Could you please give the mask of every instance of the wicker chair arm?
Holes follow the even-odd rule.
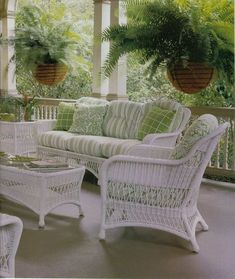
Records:
[[[17,224],[20,226],[18,227],[23,227],[22,222],[18,217],[12,216],[6,214],[2,214],[1,212],[0,217],[0,227],[12,224]]]
[[[129,148],[128,154],[132,156],[137,156],[142,157],[153,158],[158,159],[156,158],[163,159],[168,159],[173,150],[173,148],[161,147],[155,145],[143,144],[133,146],[130,150]]]
[[[145,136],[143,140],[143,144],[149,144],[154,145],[167,147],[171,147],[175,146],[176,141],[180,135],[180,131],[176,131],[176,132],[163,133],[159,134],[149,134]]]
[[[102,188],[107,186],[108,181],[116,181],[134,184],[149,185],[156,185],[156,181],[160,185],[162,185],[163,181],[169,179],[169,174],[175,172],[180,172],[179,167],[184,168],[185,158],[180,160],[157,159],[132,156],[121,155],[117,155],[110,158],[104,162],[100,170],[99,175],[99,184],[102,185]],[[170,183],[165,183],[167,187],[171,187]]]

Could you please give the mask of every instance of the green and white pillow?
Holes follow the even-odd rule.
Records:
[[[69,103],[61,102],[58,107],[58,111],[56,125],[54,130],[68,131],[73,121],[73,116],[75,108],[75,104],[73,103]]]
[[[210,114],[204,114],[197,118],[186,131],[183,138],[182,139],[172,152],[171,157],[173,159],[180,159],[186,156],[195,143],[202,138],[208,135],[215,130],[218,126],[218,122],[215,116],[214,116]]]
[[[142,122],[139,128],[138,133],[138,139],[143,140],[144,137],[149,134],[158,133],[168,132],[173,119],[175,115],[175,111],[170,110],[162,109],[156,106],[155,106],[147,113]]]
[[[75,108],[75,109],[72,126],[70,127],[69,132],[76,133],[83,135],[91,135],[102,136],[103,134],[102,127],[104,116],[106,112],[106,105],[102,105],[94,106],[96,105],[77,104]]]
[[[15,114],[11,113],[0,113],[0,121],[5,121],[12,122],[16,121],[16,117]]]

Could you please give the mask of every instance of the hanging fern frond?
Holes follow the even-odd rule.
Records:
[[[172,65],[186,59],[196,62],[204,62],[212,65],[216,67],[218,71],[226,71],[224,76],[228,75],[228,80],[232,81],[229,57],[231,58],[234,54],[233,15],[233,6],[231,0],[223,0],[219,1],[215,0],[128,0],[124,2],[126,7],[128,20],[128,24],[124,24],[112,26],[105,29],[101,36],[102,41],[111,41],[111,48],[103,67],[103,72],[105,76],[109,76],[112,72],[118,62],[118,59],[123,55],[134,52],[140,53],[142,63],[148,63],[147,68],[152,75],[161,64]]]

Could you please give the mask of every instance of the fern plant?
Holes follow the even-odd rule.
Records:
[[[66,65],[69,69],[74,70],[79,67],[86,68],[87,62],[78,52],[78,46],[80,39],[80,35],[72,31],[72,25],[66,18],[61,6],[55,14],[50,14],[50,11],[35,4],[23,6],[17,14],[17,17],[22,17],[21,24],[16,27],[15,36],[7,39],[7,43],[15,46],[15,54],[12,58],[20,61],[25,70],[29,70],[33,71],[38,65],[45,64],[51,64],[62,63]],[[5,43],[3,39],[1,43]]]
[[[107,41],[111,42],[111,47],[103,68],[103,72],[105,76],[110,76],[120,57],[123,55],[133,52],[139,54],[140,60],[147,65],[148,72],[153,75],[159,66],[164,65],[169,68],[178,63],[186,64],[189,62],[194,62],[205,63],[216,68],[220,78],[225,79],[230,83],[233,83],[234,75],[234,59],[233,4],[231,0],[193,0],[128,0],[126,3],[128,23],[112,26],[105,29],[101,36],[102,41]]]

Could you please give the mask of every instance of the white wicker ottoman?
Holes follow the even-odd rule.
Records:
[[[15,277],[15,257],[18,247],[22,232],[23,226],[22,221],[17,217],[4,214],[0,214],[0,277]]]
[[[83,215],[80,200],[80,193],[81,185],[85,172],[83,165],[73,169],[69,168],[61,171],[56,171],[45,173],[36,171],[26,170],[21,168],[8,166],[0,165],[0,194],[16,201],[24,205],[39,215],[39,227],[42,228],[46,225],[44,219],[46,215],[56,207],[63,204],[70,203],[78,206],[80,215]]]

